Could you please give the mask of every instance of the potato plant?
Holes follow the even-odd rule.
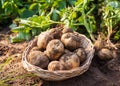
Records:
[[[31,8],[39,4],[38,9],[39,7],[39,13],[38,11],[37,16],[32,16],[26,19],[19,18],[18,21],[14,20],[14,24],[12,26],[13,30],[11,31],[16,32],[18,33],[16,34],[23,33],[28,34],[24,36],[24,38],[18,35],[16,37],[12,37],[11,40],[11,42],[19,42],[25,40],[29,40],[36,35],[38,34],[34,32],[40,32],[39,33],[43,31],[48,29],[49,28],[55,26],[53,25],[62,24],[66,26],[66,27],[70,27],[74,29],[72,30],[78,30],[82,28],[77,28],[84,26],[86,29],[89,36],[92,40],[96,40],[95,39],[92,33],[96,31],[95,28],[95,22],[94,17],[92,13],[95,7],[92,3],[94,2],[87,0],[89,1],[84,0],[84,1],[69,0],[63,1],[64,0],[48,1],[38,1],[36,0],[34,3],[34,5],[30,6]],[[92,5],[92,8],[86,8],[88,5]],[[29,34],[29,37],[26,36]],[[59,4],[60,3],[62,4]],[[15,26],[16,25],[18,26]],[[34,36],[33,34],[34,33]]]
[[[109,37],[111,36],[113,37],[112,40],[117,41],[119,41],[120,37],[119,32],[120,32],[118,28],[119,28],[119,24],[120,18],[119,14],[120,2],[119,0],[114,1],[112,0],[107,0],[103,1],[99,0],[96,1],[94,0],[54,0],[12,0],[1,0],[0,3],[0,13],[1,11],[0,18],[0,24],[5,25],[5,23],[13,20],[13,24],[10,25],[10,28],[12,28],[12,32],[16,33],[16,36],[9,37],[11,38],[11,42],[20,42],[25,40],[29,40],[43,31],[44,31],[52,27],[54,27],[57,25],[61,25],[61,24],[71,28],[75,31],[85,34],[88,37],[95,43],[98,33],[97,31],[103,32],[106,36],[106,32],[108,34],[107,39],[112,39]],[[13,13],[14,11],[14,15]]]

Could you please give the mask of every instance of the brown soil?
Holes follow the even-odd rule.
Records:
[[[9,30],[5,31],[1,31],[0,34],[0,86],[42,86],[40,85],[45,86],[120,86],[120,51],[119,49],[117,53],[117,58],[114,59],[109,61],[102,61],[96,56],[95,56],[89,69],[89,70],[82,75],[69,79],[62,81],[47,81],[43,80],[35,75],[31,73],[26,71],[23,67],[21,61],[21,56],[24,50],[28,43],[28,42],[17,43],[11,44],[8,39],[9,35],[10,34],[6,32]]]

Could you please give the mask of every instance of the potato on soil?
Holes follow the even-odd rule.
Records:
[[[95,49],[97,52],[101,49],[106,45],[105,40],[101,40],[103,39],[99,36],[101,35],[99,35],[97,40],[95,41],[94,45]]]
[[[81,62],[85,61],[86,59],[86,54],[84,49],[83,48],[79,48],[75,50],[74,53],[76,53],[78,56]]]
[[[41,49],[46,49],[46,47],[49,41],[51,41],[53,38],[52,34],[51,36],[50,34],[47,30],[46,32],[42,32],[38,37],[37,46]]]
[[[74,50],[78,48],[79,48],[80,44],[80,40],[78,36],[77,36],[73,33],[66,33],[62,35],[61,40],[67,49],[72,51],[73,50]]]
[[[46,55],[51,59],[49,60],[55,60],[59,59],[59,58],[64,52],[64,46],[60,40],[56,39],[52,40],[48,43],[48,44],[46,48],[46,52],[45,50]]]
[[[69,53],[65,54],[62,56],[61,57],[59,60],[61,64],[62,63],[64,65],[66,70],[72,69],[80,66],[80,60],[78,56],[74,53]]]
[[[98,57],[102,60],[108,60],[113,58],[114,57],[112,51],[108,50],[110,49],[105,48],[101,49],[98,53]]]
[[[64,70],[64,66],[58,61],[51,61],[48,66],[48,70],[50,71],[63,70]]]
[[[65,33],[71,32],[72,34],[73,30],[70,28],[64,28],[62,31],[63,35]]]
[[[42,68],[46,68],[47,67],[49,63],[49,59],[48,58],[43,52],[39,51],[34,51],[30,52],[30,54],[28,56],[28,62],[29,62],[34,65],[37,66],[41,67]]]

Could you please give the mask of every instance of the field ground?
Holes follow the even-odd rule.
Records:
[[[66,80],[62,81],[54,81],[54,82],[42,80],[42,79],[31,73],[26,71],[22,66],[21,59],[22,52],[23,52],[28,43],[28,42],[17,43],[11,44],[8,39],[9,39],[10,31],[6,29],[3,29],[3,31],[0,31],[0,86],[42,86],[40,85],[45,86],[120,86],[120,53],[118,49],[117,54],[117,58],[114,59],[110,61],[104,62],[100,60],[97,59],[97,56],[94,56],[94,58],[90,67],[89,70],[82,75]]]

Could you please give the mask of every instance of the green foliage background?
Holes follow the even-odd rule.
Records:
[[[11,31],[17,34],[15,35],[17,36],[11,37],[11,42],[20,42],[25,40],[29,40],[36,35],[37,35],[41,32],[56,26],[57,25],[62,24],[73,29],[74,30],[86,35],[87,37],[91,38],[92,41],[95,41],[98,31],[102,32],[106,35],[110,36],[112,35],[113,36],[113,40],[118,41],[119,41],[120,37],[119,23],[120,21],[120,10],[119,12],[120,6],[120,1],[118,0],[73,0],[1,0],[0,3],[0,25],[3,26],[7,24],[10,24],[10,26],[12,29]],[[13,23],[10,22],[14,21],[13,22]]]

